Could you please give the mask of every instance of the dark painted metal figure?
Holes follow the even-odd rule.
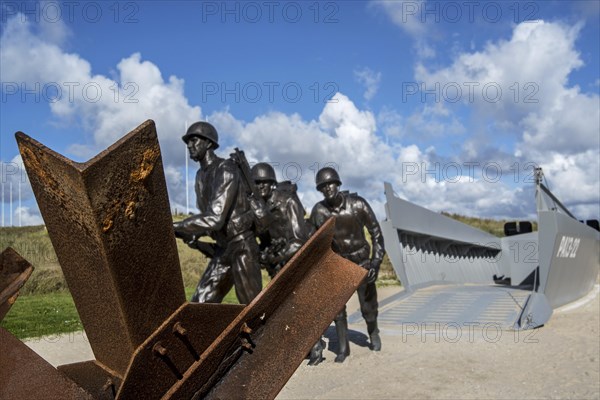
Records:
[[[313,234],[313,226],[304,219],[305,210],[296,193],[296,185],[288,181],[277,183],[274,169],[267,163],[259,163],[252,167],[252,177],[262,198],[264,199],[273,220],[268,229],[258,235],[261,249],[260,261],[272,279],[285,264],[308,239]],[[316,365],[321,362],[324,342],[320,339],[311,350],[309,357],[309,365]]]
[[[341,181],[337,171],[332,168],[326,167],[318,171],[316,177],[316,188],[324,195],[324,200],[315,205],[310,216],[311,222],[318,228],[330,217],[336,217],[335,232],[332,244],[333,251],[345,258],[369,270],[367,277],[357,290],[359,298],[362,315],[366,322],[372,350],[377,351],[381,350],[381,342],[377,325],[378,308],[376,282],[381,262],[385,253],[383,235],[379,224],[368,202],[358,195],[339,191]],[[347,331],[348,329],[346,307],[344,307],[334,320],[339,342],[339,352],[334,362],[343,362],[350,353]],[[371,247],[365,237],[364,228],[368,231],[371,237]]]
[[[308,239],[312,232],[312,226],[304,219],[305,210],[296,193],[296,185],[288,181],[277,183],[274,169],[267,163],[257,163],[251,170],[252,177],[272,217],[272,221],[267,230],[258,234],[260,242],[260,261],[272,279],[285,264]]]
[[[193,160],[199,162],[201,166],[196,175],[195,187],[197,198],[197,205],[200,213],[174,224],[174,229],[177,236],[185,240],[190,246],[199,250],[212,257],[192,297],[191,302],[220,303],[233,285],[238,299],[241,304],[248,304],[258,295],[262,288],[261,272],[258,262],[258,246],[255,239],[254,224],[254,217],[239,168],[233,160],[220,158],[213,151],[219,147],[217,130],[208,122],[196,122],[190,126],[183,138],[188,148],[190,156]],[[216,244],[211,246],[197,240],[203,236],[208,236],[215,240]]]

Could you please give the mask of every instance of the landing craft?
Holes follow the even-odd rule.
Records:
[[[381,223],[388,254],[398,277],[406,289],[380,313],[380,322],[393,324],[408,322],[416,324],[473,324],[478,325],[493,324],[504,329],[528,329],[541,326],[549,320],[554,309],[583,297],[593,289],[597,280],[600,264],[600,234],[597,220],[578,221],[542,182],[543,174],[539,167],[535,174],[538,231],[533,231],[529,221],[507,223],[504,228],[506,237],[500,238],[394,196],[391,184],[385,182],[386,206],[386,220]]]

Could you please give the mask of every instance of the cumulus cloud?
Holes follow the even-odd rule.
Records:
[[[89,159],[147,119],[152,119],[156,122],[164,163],[169,176],[169,190],[175,206],[182,210],[181,188],[182,176],[173,173],[175,168],[184,164],[186,149],[181,140],[186,121],[191,122],[201,119],[201,109],[197,106],[191,106],[184,94],[184,81],[174,76],[164,79],[158,67],[151,62],[142,59],[141,54],[135,53],[123,58],[117,65],[114,80],[102,74],[93,74],[91,64],[77,54],[65,52],[60,45],[69,32],[61,21],[48,25],[43,23],[35,24],[28,19],[18,15],[7,20],[0,39],[0,56],[3,82],[12,82],[18,85],[24,84],[28,87],[40,86],[50,88],[47,97],[51,97],[49,106],[53,114],[61,120],[80,125],[93,139],[83,143],[73,143],[63,152],[82,161]],[[27,183],[25,192],[31,195],[31,189]]]
[[[381,79],[381,72],[376,72],[367,67],[362,68],[354,70],[355,79],[366,88],[364,95],[365,100],[369,101],[374,97],[378,90]]]
[[[359,110],[347,96],[337,93],[331,102],[326,105],[317,120],[305,121],[297,114],[288,115],[280,113],[272,113],[260,116],[245,125],[236,137],[238,143],[256,160],[285,161],[295,162],[307,168],[321,166],[331,162],[339,167],[340,172],[348,176],[347,181],[362,182],[386,170],[386,163],[394,163],[393,155],[390,147],[385,145],[376,134],[375,118],[372,112]],[[302,175],[309,178],[311,174],[307,171]],[[314,180],[309,185],[314,186]]]
[[[376,6],[381,7],[386,11],[393,22],[408,34],[414,37],[424,36],[426,33],[426,27],[420,17],[421,13],[420,11],[426,2],[425,0],[418,0],[416,1],[375,1],[372,3]]]
[[[39,225],[44,224],[43,220],[38,210],[32,210],[31,208],[22,206],[24,207],[18,207],[14,210],[14,214],[13,225],[16,226]]]
[[[226,128],[234,143],[245,150],[250,162],[265,161],[272,163],[279,179],[291,179],[299,185],[301,199],[309,210],[323,196],[315,190],[314,179],[317,169],[326,165],[338,167],[343,183],[342,189],[357,191],[372,202],[373,207],[380,217],[384,216],[384,197],[382,191],[383,181],[391,182],[399,195],[436,211],[447,211],[480,216],[492,215],[503,216],[533,214],[533,198],[526,200],[531,207],[524,206],[519,194],[503,183],[469,169],[465,164],[453,169],[441,160],[433,147],[423,150],[414,144],[403,145],[395,141],[387,141],[378,135],[377,119],[371,111],[361,110],[345,94],[337,93],[333,101],[325,106],[318,119],[305,121],[297,114],[288,115],[276,112],[259,116],[249,122],[239,121],[226,110],[209,116],[210,120],[218,126]],[[397,114],[390,113],[382,118],[390,126],[402,120]],[[231,148],[218,149],[227,155]]]
[[[423,17],[424,8],[426,4],[426,0],[396,1],[381,0],[372,2],[373,6],[381,9],[386,13],[393,23],[399,27],[407,34],[415,40],[415,49],[419,57],[426,59],[435,57],[436,54],[434,49],[428,42],[428,36],[433,28],[432,23],[427,23],[427,19]]]
[[[201,107],[190,105],[184,94],[184,81],[174,76],[164,79],[158,67],[150,61],[143,60],[140,53],[134,53],[122,59],[116,66],[117,70],[115,80],[101,74],[93,74],[91,64],[77,54],[65,52],[55,41],[47,39],[37,25],[18,16],[8,20],[0,41],[0,57],[3,66],[2,75],[5,82],[26,83],[29,88],[38,85],[52,89],[50,107],[54,115],[64,120],[73,120],[80,123],[87,132],[92,132],[93,143],[75,143],[67,152],[78,157],[87,158],[106,147],[147,119],[153,119],[156,123],[163,150],[163,157],[171,163],[184,162],[179,149],[183,146],[180,140],[186,121],[195,121],[201,118]],[[55,32],[65,28],[60,21],[53,24]]]
[[[429,86],[457,84],[464,87],[467,81],[475,88],[473,102],[466,95],[462,97],[463,104],[469,103],[480,122],[481,130],[464,143],[463,152],[481,159],[489,148],[481,144],[480,137],[485,136],[487,143],[499,143],[512,135],[516,141],[512,157],[521,162],[533,162],[543,167],[549,180],[553,182],[556,194],[588,216],[593,215],[598,211],[586,205],[591,201],[597,204],[600,185],[598,158],[600,122],[600,103],[598,95],[585,93],[577,86],[569,86],[569,74],[584,65],[574,44],[581,29],[581,25],[570,26],[559,23],[539,21],[516,25],[510,39],[488,43],[483,50],[459,55],[450,66],[436,70],[430,70],[420,63],[415,70],[416,78]],[[490,101],[483,90],[486,85],[500,89],[503,96],[488,93],[495,101]],[[497,135],[491,140],[492,135],[490,129]]]
[[[449,172],[448,165],[456,160],[441,157],[435,147],[417,142],[410,136],[425,133],[432,136],[450,133],[462,136],[467,130],[447,106],[428,106],[408,118],[391,109],[378,114],[362,109],[343,93],[337,93],[316,118],[306,119],[299,115],[272,111],[248,121],[242,121],[225,108],[205,117],[218,128],[222,145],[216,153],[226,157],[236,147],[243,148],[250,162],[266,161],[272,163],[280,180],[288,179],[298,183],[301,200],[308,210],[322,197],[314,188],[314,177],[319,168],[330,165],[339,169],[345,189],[358,192],[371,201],[380,218],[384,216],[383,181],[390,181],[400,196],[436,211],[446,211],[478,216],[510,217],[533,213],[533,199],[504,183],[470,170],[462,163]],[[69,152],[87,158],[108,145],[146,119],[153,118],[157,124],[172,210],[184,211],[188,203],[194,210],[195,198],[192,185],[197,164],[190,161],[187,187],[183,168],[186,152],[180,138],[186,120],[190,123],[203,117],[200,107],[190,105],[184,93],[184,80],[173,76],[165,79],[157,65],[135,53],[124,58],[118,63],[114,79],[92,73],[91,65],[77,54],[67,53],[56,43],[39,36],[28,22],[10,20],[1,38],[0,54],[7,79],[28,82],[62,82],[95,83],[106,95],[93,102],[80,92],[72,99],[64,98],[49,104],[54,115],[65,120],[76,119],[91,133],[91,143],[72,143]],[[459,57],[451,67],[431,72],[422,65],[416,74],[424,81],[479,77],[503,77],[497,69],[513,67],[488,60],[498,53],[508,60],[505,49],[528,46],[512,44],[512,40],[491,45],[467,63],[469,54]],[[572,43],[577,34],[576,30],[552,26],[549,33],[515,32],[514,41],[543,40],[544,34],[555,34],[555,40],[567,35],[554,57],[577,56]],[[549,172],[571,170],[564,179],[581,179],[579,173],[585,162],[592,163],[593,153],[585,157],[574,148],[571,156],[559,157],[549,166]],[[518,123],[527,128],[526,118],[544,118],[543,108],[538,106],[522,112]],[[374,87],[381,77],[369,70],[364,76],[366,87]],[[538,122],[531,122],[531,140],[539,140]],[[36,213],[31,210],[20,210],[20,217],[34,221]],[[563,68],[563,76],[581,63],[571,58],[569,65]],[[557,93],[568,83],[565,77],[552,71],[554,78],[563,78],[563,84],[555,86]],[[573,98],[580,99],[578,89],[570,88]],[[540,51],[538,61],[551,62]],[[473,156],[481,155],[476,145],[472,150]],[[577,119],[575,114],[564,123]],[[121,99],[115,102],[114,93]],[[527,140],[523,132],[522,144]],[[531,76],[524,73],[522,80]],[[492,115],[497,111],[485,111]]]
[[[497,42],[488,42],[482,51],[459,54],[449,67],[431,71],[422,63],[418,63],[415,70],[417,80],[425,82],[428,88],[440,87],[443,95],[445,87],[447,95],[442,99],[450,104],[449,97],[454,97],[454,93],[459,92],[458,99],[464,104],[474,105],[480,111],[496,117],[504,118],[517,116],[521,118],[533,111],[560,107],[569,91],[579,92],[579,87],[567,88],[568,75],[583,64],[575,47],[575,41],[581,29],[581,25],[569,26],[541,21],[522,23],[516,26],[509,41],[502,39]]]

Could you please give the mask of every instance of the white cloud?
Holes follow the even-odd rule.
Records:
[[[421,16],[421,10],[427,1],[423,0],[418,0],[416,1],[374,1],[373,4],[383,8],[394,23],[402,29],[408,34],[414,37],[424,36],[426,33],[426,27]]]
[[[425,104],[422,109],[416,111],[405,119],[404,130],[405,134],[413,138],[417,138],[424,139],[431,142],[436,142],[443,138],[448,138],[452,136],[465,134],[466,130],[461,121],[445,107],[443,103],[437,103],[433,105]]]
[[[408,127],[416,132],[433,121],[451,120],[455,116],[444,106],[427,107],[419,114],[406,118],[393,111],[376,117],[372,111],[359,109],[348,96],[338,92],[324,107],[318,118],[306,120],[298,114],[286,114],[274,111],[256,117],[249,122],[240,120],[225,108],[207,117],[218,129],[222,145],[216,153],[227,157],[234,147],[243,148],[251,162],[262,161],[278,163],[275,167],[279,179],[292,179],[298,183],[300,196],[308,211],[322,196],[314,189],[314,176],[317,169],[329,163],[338,167],[344,184],[342,188],[358,192],[371,201],[379,216],[383,218],[383,181],[391,181],[397,192],[412,201],[436,211],[445,211],[482,216],[510,216],[530,212],[522,199],[522,192],[516,192],[501,182],[493,182],[478,176],[473,180],[462,171],[459,179],[443,179],[436,181],[428,171],[433,166],[442,169],[435,147],[423,149],[414,144],[383,140],[379,134],[378,123],[387,135],[405,135]],[[103,75],[92,75],[91,64],[76,54],[65,53],[56,43],[46,41],[34,33],[31,26],[10,20],[1,39],[1,53],[3,72],[10,80],[32,82],[64,82],[97,83],[105,95],[93,103],[80,94],[70,101],[64,98],[50,105],[52,112],[63,120],[77,118],[92,133],[93,143],[73,143],[68,150],[85,158],[108,145],[149,117],[156,120],[172,209],[185,210],[185,176],[181,173],[186,151],[181,139],[186,119],[190,123],[201,118],[201,108],[190,105],[184,93],[184,81],[176,77],[163,78],[159,67],[136,53],[119,61],[115,81]],[[430,135],[451,132],[461,134],[466,129],[457,121],[452,127],[432,126]],[[191,207],[196,201],[192,186],[196,164],[190,161],[189,203]],[[417,167],[416,174],[405,175],[406,166]],[[113,98],[115,84],[119,85],[119,102]],[[580,168],[587,159],[574,159],[573,164]],[[127,95],[133,96],[134,103],[121,102]],[[20,211],[22,216],[36,217],[31,211]],[[437,76],[422,68],[423,77]],[[468,77],[469,68],[456,68]],[[533,205],[533,197],[525,202]],[[532,131],[531,138],[536,138],[536,131]],[[491,65],[483,60],[481,65]]]
[[[17,207],[14,211],[13,226],[19,226],[24,225],[22,226],[33,225],[40,225],[44,224],[43,220],[41,216],[37,210],[32,210],[28,207]]]
[[[500,40],[496,43],[488,43],[483,51],[460,54],[451,66],[431,72],[421,63],[416,68],[416,80],[424,81],[428,87],[451,85],[457,85],[463,88],[463,103],[471,103],[480,116],[492,119],[497,123],[504,121],[516,121],[522,132],[523,146],[565,151],[578,152],[597,142],[598,118],[590,118],[600,115],[597,95],[582,94],[578,86],[568,87],[568,75],[583,64],[574,45],[581,26],[577,25],[571,27],[556,23],[539,21],[519,24],[515,27],[510,40]],[[473,101],[468,97],[469,84],[473,89]],[[497,88],[502,92],[501,96],[494,95]],[[586,119],[594,122],[585,123]]]
[[[568,26],[560,23],[539,21],[516,25],[510,39],[488,43],[482,51],[459,54],[450,66],[432,71],[421,64],[416,67],[416,78],[426,83],[428,87],[438,84],[442,86],[456,83],[464,87],[466,82],[477,83],[474,100],[470,105],[467,94],[462,97],[463,103],[471,107],[481,130],[464,142],[464,154],[482,159],[491,145],[514,141],[514,157],[520,161],[531,161],[541,165],[559,197],[588,216],[594,216],[598,208],[585,206],[591,202],[598,205],[599,195],[599,180],[598,151],[600,147],[600,103],[599,95],[583,93],[578,86],[569,86],[569,74],[584,64],[574,44],[581,29],[581,25]],[[486,85],[495,85],[502,90],[503,96],[496,102],[487,101],[480,90]],[[490,127],[504,136],[490,137]]]
[[[386,107],[385,107],[377,114],[377,122],[381,130],[386,137],[399,138],[403,137],[404,133],[402,127],[404,119],[396,110]]]
[[[91,65],[76,54],[65,54],[57,44],[40,34],[38,25],[33,24],[19,14],[7,20],[0,41],[0,58],[2,62],[2,73],[4,82],[46,83],[51,82],[63,83],[68,82],[89,82],[89,77],[91,73]],[[54,30],[65,29],[61,21],[52,25]],[[59,24],[62,28],[57,28]]]
[[[369,111],[359,110],[350,99],[338,92],[330,103],[326,104],[318,120],[305,121],[297,114],[288,115],[275,112],[260,116],[246,125],[237,133],[236,141],[251,157],[261,160],[296,162],[307,167],[318,163],[322,165],[329,162],[337,164],[341,172],[352,176],[354,180],[368,179],[374,173],[379,173],[386,170],[386,162],[393,162],[393,156],[390,148],[382,143],[379,137],[375,135],[376,129],[375,116]]]
[[[3,67],[2,74],[4,82],[26,83],[28,87],[49,85],[59,88],[61,95],[52,96],[56,101],[49,103],[53,114],[60,118],[78,121],[93,137],[93,143],[77,143],[67,150],[69,154],[86,158],[106,147],[147,119],[153,119],[156,123],[163,150],[163,158],[173,163],[183,163],[181,137],[185,128],[185,121],[194,122],[202,117],[200,107],[190,105],[183,92],[184,80],[172,76],[165,80],[157,66],[148,61],[144,61],[139,53],[135,53],[121,60],[117,66],[116,81],[100,74],[92,74],[90,62],[73,53],[67,53],[56,43],[37,33],[38,26],[17,16],[8,20],[0,41],[0,59]],[[60,21],[53,24],[55,32],[65,28]]]
[[[345,95],[338,93],[334,97],[337,102],[327,104],[318,119],[306,121],[296,114],[289,115],[275,112],[259,116],[247,123],[238,120],[227,111],[211,115],[210,119],[217,127],[226,129],[235,144],[245,150],[250,162],[265,161],[273,163],[279,179],[298,179],[299,190],[302,201],[309,211],[322,197],[314,188],[314,175],[317,168],[331,162],[338,167],[343,182],[342,189],[357,191],[372,202],[373,207],[380,217],[384,216],[383,181],[390,181],[401,196],[437,211],[444,211],[483,216],[495,215],[506,216],[533,212],[533,197],[526,199],[529,208],[518,198],[518,194],[501,182],[486,179],[476,172],[468,173],[467,166],[462,165],[462,172],[458,178],[444,175],[446,166],[437,159],[434,148],[422,150],[416,145],[390,144],[377,135],[377,122],[372,112],[361,110]],[[390,125],[402,119],[396,114],[384,118]],[[430,171],[438,169],[441,173],[441,179],[436,179]],[[231,147],[217,150],[222,154],[229,154]]]
[[[434,48],[428,44],[428,38],[434,26],[424,17],[424,8],[426,4],[426,0],[396,1],[389,1],[383,0],[371,2],[372,4],[383,9],[394,24],[401,28],[404,32],[412,37],[415,41],[415,49],[419,57],[426,59],[435,57],[436,54]],[[434,19],[429,20],[434,22]]]
[[[590,205],[595,206],[595,213],[587,214],[597,217],[599,204],[598,199],[600,192],[600,183],[597,177],[600,167],[598,148],[571,155],[556,152],[544,153],[545,161],[541,164],[551,189],[563,203],[579,204],[586,207]]]
[[[379,89],[379,85],[381,81],[381,72],[375,72],[367,67],[360,69],[354,70],[355,79],[366,88],[364,95],[365,100],[370,101],[375,95]]]

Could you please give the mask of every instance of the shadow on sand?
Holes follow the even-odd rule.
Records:
[[[336,332],[335,326],[331,325],[324,333],[324,337],[328,339],[328,345],[327,350],[331,351],[337,355],[339,348],[339,343],[338,338]],[[348,336],[351,346],[356,345],[362,347],[369,347],[368,336],[361,332],[355,330],[349,329],[348,332]]]

